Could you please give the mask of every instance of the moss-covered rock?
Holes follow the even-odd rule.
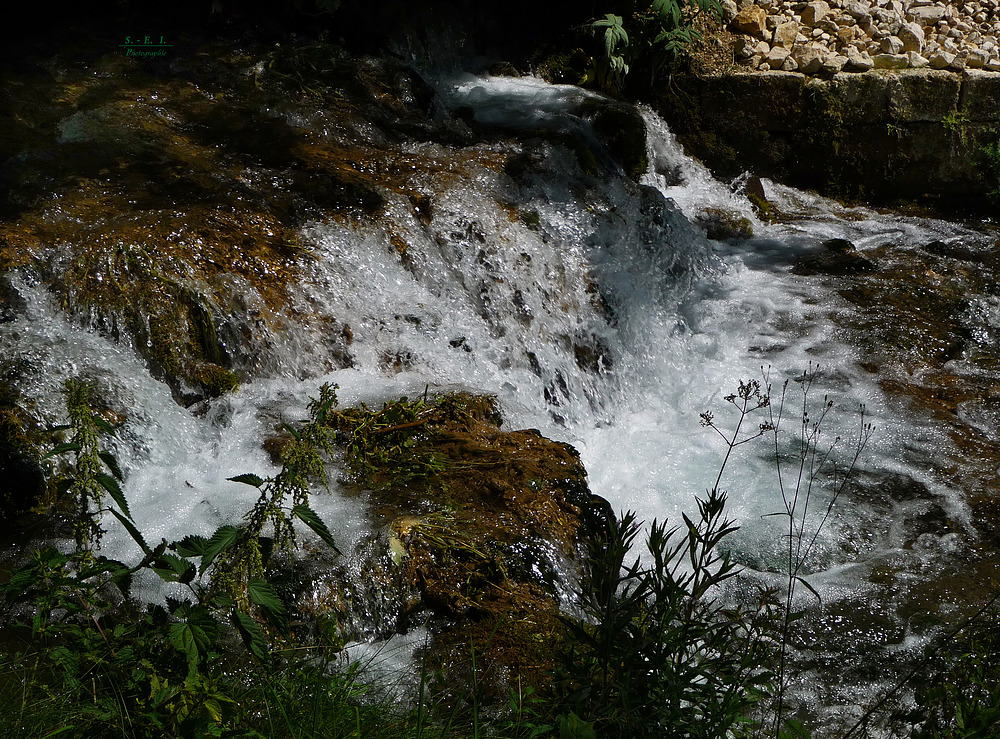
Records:
[[[396,60],[351,56],[331,43],[303,41],[260,48],[198,43],[166,75],[113,52],[60,71],[5,78],[4,99],[16,116],[0,116],[0,151],[7,163],[2,174],[11,195],[0,208],[0,274],[23,268],[43,277],[64,308],[120,342],[130,344],[185,402],[231,390],[238,382],[275,369],[283,360],[276,350],[286,326],[311,321],[323,336],[347,336],[350,331],[295,304],[291,292],[311,257],[298,238],[300,225],[312,218],[350,219],[378,214],[389,192],[409,197],[419,218],[425,216],[431,201],[424,176],[430,172],[444,183],[458,174],[464,162],[491,156],[499,170],[503,155],[457,149],[452,157],[400,149],[402,140],[470,143],[471,131],[458,122],[434,117],[434,92],[414,71]],[[348,339],[314,341],[315,366],[323,371],[352,365]]]
[[[350,483],[366,496],[373,515],[383,525],[378,533],[362,542],[356,555],[365,581],[348,585],[347,598],[337,582],[329,582],[313,607],[319,611],[343,611],[342,620],[363,629],[406,630],[417,623],[427,622],[434,635],[428,656],[430,666],[457,665],[463,660],[455,651],[468,650],[474,642],[483,672],[529,676],[535,681],[550,666],[553,635],[558,631],[558,602],[576,567],[583,539],[605,529],[610,506],[589,492],[585,471],[573,447],[544,438],[535,430],[504,431],[494,399],[457,392],[430,402],[401,399],[375,411],[362,407],[338,412],[339,439],[344,444]]]

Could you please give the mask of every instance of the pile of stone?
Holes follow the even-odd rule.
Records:
[[[721,0],[729,30],[738,35],[734,50],[736,60],[752,69],[796,71],[808,75],[830,75],[840,72],[862,72],[872,69],[901,69],[926,67],[959,71],[967,68],[998,72],[1000,68],[1000,0],[814,0],[807,2],[792,0]]]

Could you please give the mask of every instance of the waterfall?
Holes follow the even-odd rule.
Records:
[[[900,581],[918,582],[965,542],[969,515],[965,499],[929,463],[948,442],[932,423],[886,394],[851,333],[834,319],[853,310],[829,278],[796,274],[794,267],[833,239],[849,240],[861,257],[888,244],[903,252],[934,242],[981,245],[983,236],[958,224],[853,209],[764,180],[767,197],[784,215],[773,225],[758,216],[749,200],[685,155],[660,117],[646,109],[649,170],[638,184],[621,173],[595,176],[570,145],[580,140],[600,155],[603,144],[583,111],[595,97],[576,88],[523,79],[461,77],[437,82],[447,107],[469,111],[475,124],[499,134],[462,150],[429,142],[403,144],[398,156],[413,165],[414,186],[427,197],[421,213],[407,196],[387,190],[380,218],[313,220],[299,234],[309,253],[291,299],[297,313],[316,318],[312,324],[289,324],[270,338],[280,362],[233,394],[201,405],[198,415],[180,407],[131,350],[65,315],[38,281],[26,273],[13,282],[26,307],[15,320],[0,324],[0,347],[20,364],[24,396],[37,399],[41,415],[58,418],[58,389],[65,378],[78,375],[98,383],[103,397],[129,419],[114,448],[126,473],[128,496],[137,524],[150,541],[212,532],[219,524],[234,522],[254,503],[256,492],[226,479],[245,472],[276,472],[261,443],[279,422],[303,417],[307,400],[323,382],[337,383],[342,406],[459,388],[498,395],[509,428],[538,428],[547,436],[573,444],[582,455],[594,492],[645,520],[677,521],[714,482],[725,450],[713,430],[699,424],[701,412],[712,411],[721,427],[731,423],[724,399],[741,379],[769,378],[776,390],[789,378],[793,402],[803,370],[819,365],[814,395],[830,397],[829,435],[854,433],[859,403],[877,427],[859,476],[881,490],[891,480],[909,480],[920,494],[895,501],[853,490],[835,507],[810,560],[808,578],[827,604],[892,599],[872,573],[890,567]],[[767,444],[741,447],[721,483],[729,494],[729,514],[742,528],[729,545],[753,582],[780,584],[783,559],[782,521],[768,516],[783,508]],[[369,521],[361,501],[340,494],[335,479],[328,494],[316,494],[314,508],[335,526],[345,552],[363,536]],[[905,621],[889,608],[850,638],[876,639],[888,649],[912,649]],[[349,326],[353,367],[328,372],[322,335],[325,320]],[[754,234],[711,241],[696,223],[713,212],[746,223]],[[133,559],[138,549],[114,521],[107,521],[106,554]],[[948,533],[915,529],[932,508],[955,525]],[[844,701],[836,695],[816,695],[819,703]]]

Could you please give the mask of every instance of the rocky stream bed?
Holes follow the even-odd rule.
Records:
[[[686,168],[647,149],[648,110],[530,79],[494,105],[490,85],[463,78],[452,101],[411,66],[389,56],[362,56],[313,38],[268,45],[189,40],[166,58],[137,59],[84,46],[5,70],[0,140],[7,197],[0,208],[0,435],[0,462],[10,483],[3,491],[6,534],[55,535],[27,512],[45,496],[42,426],[59,418],[62,380],[79,375],[99,387],[99,412],[127,431],[116,450],[152,525],[209,526],[241,513],[215,495],[245,465],[280,460],[283,421],[324,377],[346,383],[345,406],[387,413],[374,427],[393,455],[384,469],[335,469],[346,558],[312,557],[300,583],[302,614],[333,613],[357,639],[376,639],[427,624],[440,662],[462,663],[469,641],[489,642],[498,677],[544,672],[559,608],[567,608],[583,541],[606,522],[609,504],[591,493],[578,450],[502,419],[534,419],[553,438],[565,433],[601,468],[599,491],[618,506],[643,505],[675,518],[696,492],[670,498],[662,491],[689,482],[685,462],[718,459],[700,446],[683,447],[697,423],[687,405],[718,400],[725,377],[762,364],[823,358],[844,363],[827,377],[832,392],[865,394],[881,403],[892,455],[859,474],[859,489],[838,521],[851,536],[830,544],[815,568],[834,593],[801,628],[802,663],[826,678],[812,711],[841,727],[884,680],[907,669],[916,642],[982,603],[1000,562],[1000,444],[1000,326],[995,285],[1000,275],[1000,240],[991,221],[958,224],[843,205],[751,176],[735,182],[733,200],[681,210],[662,193],[693,185]],[[954,12],[932,3],[833,6],[819,3],[745,6],[732,16],[754,19],[752,69],[814,66],[793,56],[802,36],[841,50],[844,63],[816,51],[821,72],[891,64],[877,59],[920,34],[928,66],[995,68],[995,0]],[[745,540],[739,557],[763,583],[775,575],[769,533]],[[754,504],[737,499],[752,533],[768,503]],[[758,271],[763,282],[743,288],[734,277]],[[859,573],[849,588],[836,579],[847,570]],[[776,299],[767,291],[779,283],[793,285]],[[695,109],[705,119],[734,112]],[[194,438],[205,448],[174,452]]]

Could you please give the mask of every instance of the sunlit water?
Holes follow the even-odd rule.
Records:
[[[580,450],[594,492],[647,521],[694,513],[695,498],[715,483],[726,448],[716,431],[700,424],[700,413],[712,411],[719,429],[729,431],[737,418],[724,400],[741,379],[769,379],[777,393],[789,377],[787,429],[798,422],[802,371],[820,367],[811,393],[817,404],[826,393],[834,402],[823,439],[842,434],[844,455],[858,429],[860,404],[877,428],[863,456],[864,472],[916,479],[955,522],[966,519],[964,499],[921,463],[943,443],[927,422],[906,414],[879,390],[877,378],[859,368],[857,350],[830,317],[849,308],[823,280],[791,274],[795,260],[831,238],[848,238],[861,252],[892,240],[904,248],[938,239],[976,239],[975,235],[953,224],[854,210],[765,181],[768,198],[797,220],[770,226],[757,219],[748,201],[683,154],[661,120],[646,110],[651,168],[640,187],[620,177],[599,181],[585,175],[570,150],[548,142],[530,144],[535,166],[517,182],[486,163],[467,162],[446,181],[426,179],[434,213],[429,223],[419,222],[406,198],[387,192],[386,216],[376,222],[312,222],[301,233],[313,252],[296,299],[309,310],[351,325],[355,368],[318,376],[324,360],[309,331],[286,327],[279,376],[259,378],[196,414],[177,405],[128,347],[118,346],[61,314],[43,288],[25,277],[15,285],[29,305],[23,317],[0,328],[3,349],[33,368],[25,395],[39,399],[47,416],[59,418],[58,389],[68,376],[99,381],[101,394],[129,420],[115,445],[127,475],[126,491],[137,523],[150,542],[212,532],[218,525],[236,521],[256,500],[256,490],[226,479],[248,471],[265,476],[276,471],[260,445],[280,421],[303,418],[306,403],[324,381],[337,383],[342,405],[458,388],[497,394],[510,428],[533,427]],[[811,584],[830,602],[878,596],[868,577],[875,564],[894,558],[902,570],[927,571],[936,556],[961,546],[961,534],[906,552],[908,510],[887,519],[884,506],[848,492],[833,509],[807,565]],[[518,141],[480,146],[482,154],[529,148],[530,131],[558,129],[593,137],[575,106],[588,93],[529,80],[464,78],[443,85],[449,106],[470,106],[480,124],[518,132]],[[729,495],[729,515],[743,527],[730,543],[735,555],[765,584],[778,584],[785,556],[782,518],[766,516],[783,508],[767,439],[740,447],[720,482]],[[331,524],[347,552],[368,526],[362,501],[339,496],[334,474],[329,495],[318,491],[313,505]],[[755,238],[712,243],[690,222],[710,207],[749,219]],[[110,557],[134,558],[139,549],[113,521],[103,546]],[[446,158],[444,147],[421,143],[408,154]],[[814,511],[825,510],[829,491],[818,489]],[[851,703],[851,697],[822,694],[815,701]],[[393,244],[390,233],[407,242],[405,258]],[[891,649],[914,648],[904,633]]]

